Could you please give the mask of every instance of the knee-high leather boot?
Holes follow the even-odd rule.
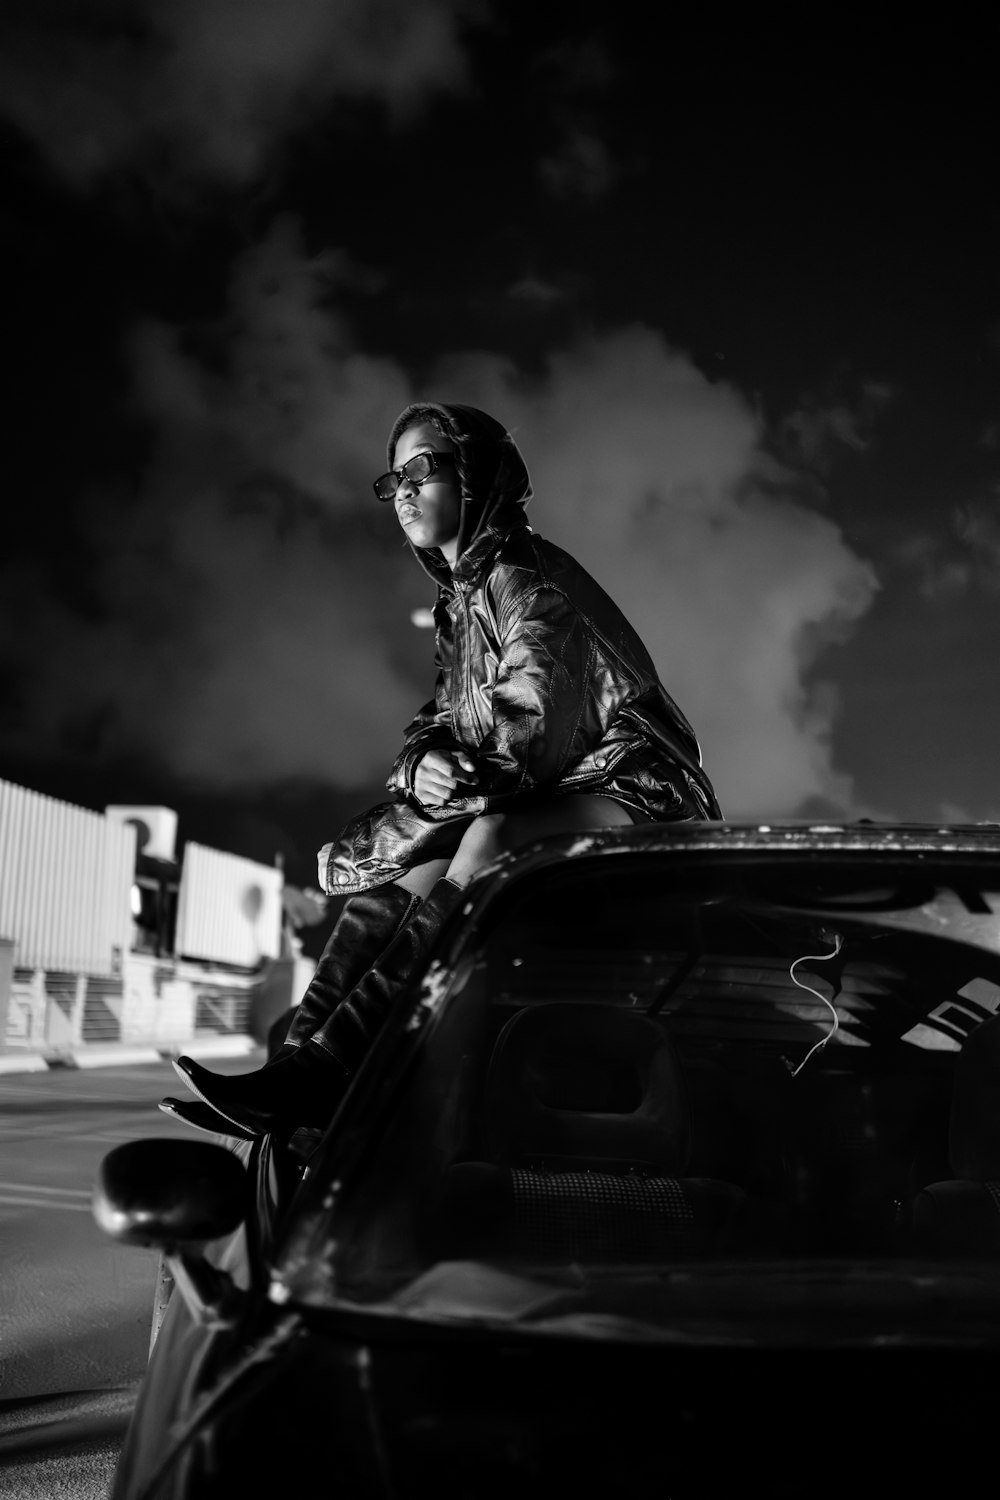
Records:
[[[394,883],[348,898],[320,958],[314,975],[295,1010],[283,1045],[266,1066],[272,1065],[305,1042],[320,1028],[373,964],[419,904],[420,899]]]
[[[270,1068],[296,1052],[326,1021],[387,946],[421,899],[393,883],[352,896],[346,901],[317,964],[316,971],[294,1011],[283,1043],[262,1067]],[[205,1102],[166,1097],[159,1106],[162,1111],[208,1133],[245,1137],[246,1133],[222,1117]]]
[[[325,1126],[384,1020],[401,986],[423,959],[442,922],[457,904],[463,889],[445,877],[438,881],[425,900],[416,906],[385,949],[351,991],[307,1040],[252,1074],[237,1076],[217,1075],[186,1056],[174,1060],[175,1070],[203,1101],[241,1132],[255,1137],[277,1129]]]

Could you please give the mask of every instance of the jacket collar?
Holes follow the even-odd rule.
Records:
[[[452,575],[452,585],[472,586],[477,583],[508,536],[519,530],[531,530],[521,506],[512,504],[499,510],[487,525],[483,527],[470,546],[457,560]]]
[[[480,527],[470,546],[458,558],[452,570],[438,549],[414,549],[419,561],[437,585],[447,593],[462,591],[476,584],[487,570],[497,552],[508,537],[519,530],[531,530],[521,502],[512,500],[498,506],[490,520]]]

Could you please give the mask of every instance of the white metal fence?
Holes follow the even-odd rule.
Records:
[[[131,900],[136,873],[136,829],[119,816],[108,817],[0,780],[0,1052],[29,1048],[59,1053],[87,1044],[148,1043],[170,1048],[196,1036],[252,1033],[259,1040],[269,1022],[299,995],[310,975],[308,963],[282,956],[282,870],[189,842],[183,851],[172,950],[141,951]]]
[[[179,889],[175,952],[186,957],[251,967],[268,958],[275,958],[280,953],[283,875],[280,869],[189,842],[185,845]]]
[[[110,822],[104,816],[0,780],[0,937],[14,941],[14,966],[111,977],[120,974],[123,954],[128,950],[131,931],[130,895],[135,863],[135,828]]]

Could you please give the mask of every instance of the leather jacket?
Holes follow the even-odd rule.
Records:
[[[325,890],[342,896],[387,882],[425,860],[453,855],[470,820],[483,813],[526,807],[537,797],[593,792],[616,799],[643,822],[722,818],[692,727],[662,685],[645,646],[615,603],[569,554],[531,531],[523,509],[531,490],[526,468],[512,440],[504,433],[505,447],[488,503],[462,518],[457,564],[451,571],[438,551],[412,548],[439,588],[435,608],[437,678],[434,696],[411,721],[386,785],[393,798],[357,816],[319,855],[319,878]],[[414,773],[421,757],[431,748],[464,749],[475,758],[478,792],[440,806],[421,806],[414,791]],[[436,408],[461,415],[469,427],[471,408]],[[389,463],[403,417],[390,440]]]

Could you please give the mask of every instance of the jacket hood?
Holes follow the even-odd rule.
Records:
[[[533,492],[526,464],[510,433],[491,416],[471,406],[427,401],[408,405],[394,422],[387,444],[387,465],[392,469],[397,441],[406,428],[430,417],[438,420],[454,447],[462,497],[458,541],[458,554],[454,575],[439,550],[408,544],[425,571],[441,586],[452,587],[452,578],[471,578],[504,535],[521,525],[528,525],[523,511]]]

